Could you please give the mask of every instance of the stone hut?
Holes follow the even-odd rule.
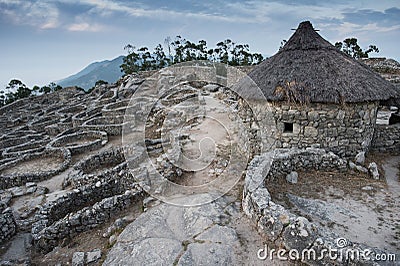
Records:
[[[373,137],[376,120],[377,109],[380,102],[396,98],[399,94],[394,86],[368,67],[342,52],[319,35],[308,20],[301,23],[295,32],[284,46],[274,55],[257,66],[248,75],[261,90],[265,98],[261,100],[254,96],[254,111],[265,140],[263,144],[269,148],[305,148],[310,147],[323,148],[344,157],[352,157],[361,151],[368,151]]]

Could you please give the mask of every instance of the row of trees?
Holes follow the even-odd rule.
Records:
[[[336,42],[334,46],[343,52],[357,59],[364,58],[368,58],[370,53],[372,52],[379,53],[379,50],[377,46],[373,45],[369,45],[369,47],[368,48],[364,50],[359,46],[357,38],[347,38],[342,42]]]
[[[12,79],[6,87],[4,91],[0,91],[0,107],[13,102],[19,99],[25,98],[31,95],[36,95],[48,93],[56,91],[62,89],[62,87],[54,83],[53,82],[47,85],[41,87],[35,86],[31,89],[27,87],[24,83],[16,79]]]
[[[173,41],[169,37],[165,39],[164,43],[166,48],[166,52],[161,44],[159,44],[154,48],[152,52],[146,47],[137,48],[133,45],[129,44],[124,47],[128,54],[124,59],[123,63],[120,67],[122,72],[126,74],[146,70],[153,70],[162,68],[174,64],[196,60],[208,60],[236,66],[254,65],[258,64],[264,59],[262,55],[258,53],[251,53],[248,44],[238,44],[229,39],[217,43],[215,48],[208,48],[206,40],[201,40],[197,43],[191,41],[183,38],[181,36],[177,36]]]
[[[201,40],[197,43],[192,42],[181,37],[177,36],[173,42],[170,37],[166,38],[164,43],[168,54],[165,53],[162,45],[158,44],[151,53],[147,47],[142,47],[138,49],[129,44],[124,48],[128,53],[120,67],[125,74],[146,70],[153,70],[162,68],[177,63],[195,60],[208,60],[236,66],[257,65],[264,59],[262,55],[258,53],[251,53],[248,44],[237,44],[229,39],[217,43],[215,48],[208,49],[206,41]],[[53,82],[43,87],[35,86],[30,89],[19,80],[13,78],[9,83],[4,91],[0,91],[0,107],[31,95],[36,95],[53,92],[63,88]],[[368,58],[370,52],[374,52],[378,53],[379,49],[374,45],[370,45],[365,51],[360,47],[356,38],[348,38],[341,42],[336,42],[335,47],[347,54],[357,59],[362,58]],[[96,82],[95,87],[102,84],[108,84],[104,81],[100,80]],[[287,41],[283,39],[280,49],[285,45]]]

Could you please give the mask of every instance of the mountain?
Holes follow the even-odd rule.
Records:
[[[115,59],[92,63],[79,72],[64,79],[54,82],[63,87],[73,86],[77,86],[87,90],[93,87],[96,81],[103,80],[112,83],[116,82],[122,75],[120,68],[120,66],[123,62],[124,56],[120,56]]]

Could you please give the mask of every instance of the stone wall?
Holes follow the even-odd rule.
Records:
[[[113,116],[108,116],[106,117],[95,117],[83,123],[81,127],[86,130],[90,130],[103,131],[107,132],[108,135],[117,136],[122,134],[122,130],[124,121],[124,116],[119,116],[111,117]]]
[[[362,103],[341,105],[312,103],[303,105],[299,104],[277,103],[262,102],[254,105],[253,110],[264,135],[263,140],[264,152],[276,148],[304,148],[308,147],[321,148],[325,149],[346,158],[354,157],[359,151],[368,151],[372,140],[376,119],[377,103]]]
[[[49,148],[60,147],[65,147],[69,149],[72,155],[73,155],[101,148],[103,146],[108,142],[108,136],[106,132],[100,131],[80,131],[66,135],[61,136],[55,139],[49,143]]]
[[[102,199],[123,193],[123,192],[132,188],[132,182],[133,178],[129,171],[125,168],[119,172],[108,171],[101,175],[96,176],[91,178],[90,183],[74,189],[68,192],[63,196],[59,197],[56,201],[46,203],[37,214],[37,220],[41,220],[46,222],[46,224],[50,224],[60,219],[69,213],[74,212],[85,206],[90,205]]]
[[[28,182],[37,182],[45,180],[49,178],[58,174],[66,169],[69,165],[71,161],[71,152],[67,149],[62,148],[58,149],[47,149],[42,152],[23,155],[22,157],[12,161],[0,165],[0,189],[4,189],[16,186],[20,186],[25,184]],[[3,174],[2,171],[12,167],[17,167],[19,163],[40,158],[46,158],[44,157],[55,158],[59,158],[63,160],[53,169],[45,171],[34,171],[26,170],[27,172],[23,173],[19,172],[8,174]]]
[[[70,213],[63,218],[48,226],[43,228],[36,226],[32,228],[32,234],[35,248],[41,251],[49,252],[54,247],[58,244],[58,241],[67,238],[72,237],[80,233],[94,228],[110,220],[117,213],[127,208],[142,199],[142,192],[139,190],[130,190],[122,194],[106,198],[96,203],[92,206],[84,208],[76,212]]]
[[[377,125],[375,129],[371,150],[381,152],[389,152],[399,154],[400,152],[400,124],[394,124],[392,125]]]
[[[27,131],[22,131],[22,135],[7,135],[0,140],[0,149],[4,149],[9,148],[15,146],[24,144],[28,142],[39,141],[48,139],[48,136],[40,134],[34,134],[24,133]]]
[[[6,204],[0,201],[0,244],[12,237],[16,232],[17,227],[16,224],[12,211],[12,209],[6,206]]]
[[[35,215],[34,220],[36,221],[32,226],[32,231],[35,247],[42,251],[48,251],[57,244],[59,240],[93,228],[102,224],[112,218],[115,213],[130,206],[134,203],[143,198],[144,192],[137,183],[133,182],[133,177],[129,170],[124,162],[124,168],[116,167],[101,174],[91,177],[88,183],[79,187],[75,188],[53,201],[46,203]]]
[[[271,168],[266,176],[266,180],[272,180],[276,178],[284,177],[291,172],[299,170],[302,171],[306,171],[311,169],[321,171],[337,171],[344,172],[348,170],[347,165],[347,161],[341,158],[335,154],[331,152],[327,152],[323,149],[309,148],[304,149],[276,149],[274,152],[274,156],[272,161]]]
[[[44,150],[46,145],[49,141],[47,138],[46,140],[42,140],[36,141],[26,142],[22,144],[10,147],[3,150],[2,156],[5,157],[13,157],[15,158],[20,157],[26,154],[41,152]]]
[[[73,117],[72,115],[72,121],[73,127],[78,127],[84,123],[86,121],[98,116],[101,116],[101,112],[99,111],[103,108],[101,107],[96,107],[91,110],[87,110],[74,115]]]
[[[93,155],[80,161],[74,165],[73,169],[68,175],[63,185],[67,186],[72,184],[75,188],[93,181],[93,180],[102,169],[105,174],[101,174],[107,176],[109,171],[113,174],[118,174],[122,170],[126,170],[127,165],[122,148],[111,148],[99,153]]]
[[[357,243],[353,243],[340,236],[321,227],[305,218],[294,214],[280,205],[273,202],[265,182],[269,178],[281,175],[289,170],[308,169],[332,170],[333,167],[343,171],[347,162],[332,153],[328,153],[323,150],[317,149],[307,149],[305,150],[277,150],[265,153],[254,158],[250,163],[246,174],[244,187],[242,204],[245,214],[254,222],[259,232],[266,236],[267,240],[275,245],[288,251],[294,249],[301,252],[305,250],[313,250],[319,253],[322,249],[329,250],[334,249],[343,254],[357,250],[361,251],[367,249],[371,251],[371,255],[384,252]],[[343,261],[344,258],[330,259],[328,255],[316,261],[314,260],[307,260],[301,262],[306,262],[312,265],[340,265],[345,264],[354,265],[348,261]],[[373,261],[366,261],[361,259],[356,265],[375,265]],[[347,246],[338,246],[338,238],[346,240]],[[305,162],[306,157],[309,162]]]

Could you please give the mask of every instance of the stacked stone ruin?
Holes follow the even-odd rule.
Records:
[[[31,231],[35,248],[40,252],[51,250],[62,239],[93,228],[106,222],[131,205],[140,201],[143,196],[142,190],[135,182],[127,167],[121,147],[109,148],[101,152],[95,152],[103,148],[113,135],[120,139],[124,112],[134,87],[129,92],[121,90],[119,96],[117,84],[97,88],[92,93],[86,94],[74,88],[67,88],[51,94],[33,97],[17,101],[0,109],[2,123],[0,142],[1,151],[0,155],[1,223],[0,241],[4,243],[19,231]],[[48,188],[36,186],[39,182],[48,180],[57,175],[67,171],[67,169],[72,169],[63,182],[64,188],[62,193],[51,200],[43,202],[26,214],[11,209],[12,200],[25,195],[36,197],[49,193]],[[83,157],[82,161],[70,160],[76,156],[80,156],[89,152],[93,154],[87,158]]]

